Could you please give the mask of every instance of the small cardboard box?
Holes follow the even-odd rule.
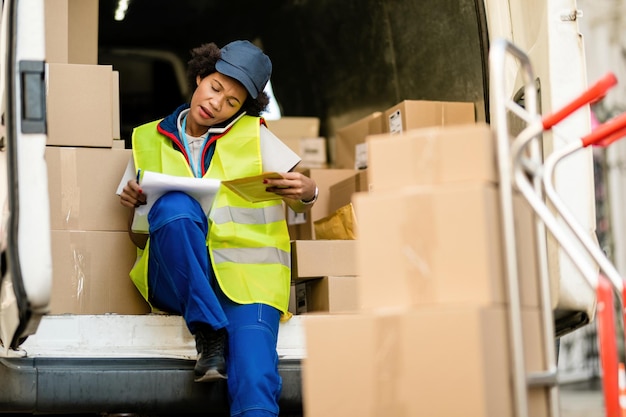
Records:
[[[320,119],[315,117],[281,117],[280,119],[272,120],[266,120],[267,126],[271,132],[286,143],[291,139],[312,138],[316,138],[320,136]]]
[[[308,138],[291,138],[282,140],[287,146],[301,158],[301,161],[298,165],[299,168],[327,168],[327,147],[326,138],[322,137],[310,137]]]
[[[347,169],[302,169],[301,172],[315,181],[319,191],[318,195],[318,199],[308,212],[303,216],[297,216],[291,209],[287,208],[287,214],[286,216],[288,220],[290,237],[294,240],[300,240],[315,239],[314,230],[314,222],[331,214],[329,209],[330,187],[336,183],[345,179],[355,174],[357,170]],[[289,221],[289,219],[294,219],[299,217],[303,220],[298,224]]]
[[[68,230],[51,230],[53,273],[53,279],[50,314],[145,314],[150,312],[150,307],[141,295],[129,277],[129,273],[136,260],[136,249],[126,232],[111,232]]]
[[[415,185],[436,184],[473,181],[488,182],[497,182],[498,177],[495,140],[490,127],[484,123],[459,126],[409,130],[400,136],[381,135],[368,137],[369,160],[368,167],[369,181],[372,190],[392,189]]]
[[[383,112],[374,112],[369,115],[341,128],[336,131],[335,146],[335,159],[333,167],[340,169],[363,169],[367,167],[367,153],[363,147],[365,144],[367,136],[381,134],[386,132],[383,115]]]
[[[300,282],[292,282],[290,288],[290,295],[288,307],[288,311],[294,315],[298,315],[307,313],[307,298],[306,294],[307,288],[307,281],[302,281]]]
[[[329,211],[332,213],[342,207],[352,202],[352,196],[358,192],[365,192],[369,191],[369,181],[367,169],[357,171],[354,175],[336,183],[331,186],[329,192],[330,193],[329,200]]]
[[[353,200],[358,218],[357,265],[360,278],[360,308],[367,309],[399,306],[412,307],[437,304],[470,303],[485,305],[502,304],[507,302],[503,251],[500,221],[499,194],[494,184],[466,183],[441,186],[419,186],[385,192],[357,193]],[[535,307],[539,305],[537,284],[524,279],[520,284],[521,301],[523,306]]]
[[[46,63],[65,63],[94,65],[98,63],[98,28],[99,0],[44,0],[44,7],[45,15],[44,19],[46,46]]]
[[[333,276],[356,276],[356,240],[299,240],[291,242],[292,272],[292,281],[316,277]]]
[[[399,134],[414,129],[426,127],[456,125],[474,123],[475,119],[474,103],[470,102],[425,101],[421,100],[405,100],[384,111],[385,131],[391,134]]]
[[[115,193],[121,178],[132,154],[131,150],[121,149],[79,148],[47,146],[45,152],[48,171],[48,184],[50,203],[50,224],[52,230],[74,230],[127,231],[129,210],[120,204],[120,199]]]
[[[115,106],[112,101],[113,89],[112,83],[114,78],[111,65],[51,64],[47,64],[46,69],[47,97],[47,114],[48,132],[47,145],[93,147],[101,147],[110,148],[112,144]]]
[[[329,276],[321,278],[306,281],[307,312],[327,312],[332,313],[357,311],[358,306],[357,293],[358,276]]]

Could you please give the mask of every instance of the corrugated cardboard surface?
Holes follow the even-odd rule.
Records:
[[[357,169],[356,165],[357,161],[356,153],[358,144],[364,144],[367,136],[372,135],[381,134],[386,131],[382,112],[375,112],[352,123],[337,130],[335,144],[336,149],[333,167],[341,169]]]
[[[360,192],[369,191],[369,182],[367,169],[356,171],[354,175],[336,183],[330,186],[329,194],[330,192],[329,201],[329,212],[332,213],[338,209],[350,203],[351,203],[353,194]]]
[[[356,256],[356,249],[357,245],[355,240],[297,240],[291,242],[292,270],[292,280],[298,280],[304,278],[332,276],[353,276],[357,275]]]
[[[53,271],[53,279],[50,314],[104,314],[108,313],[127,314],[145,314],[150,312],[150,308],[132,282],[128,275],[136,259],[136,249],[126,232],[72,231],[53,230],[51,234]]]
[[[304,223],[294,226],[289,227],[290,237],[295,240],[315,239],[313,222],[327,216],[331,213],[329,209],[330,191],[331,186],[355,174],[358,171],[350,169],[302,169],[301,172],[315,181],[319,190],[318,199],[311,209],[306,212]],[[287,214],[287,218],[293,217]]]
[[[98,0],[44,0],[45,17],[46,63],[67,63],[95,65],[98,61],[98,22],[99,4]]]
[[[113,86],[112,65],[57,64],[53,63],[46,66],[47,101],[48,145],[92,147],[101,147],[110,148],[113,137],[113,118],[114,106],[112,102]]]
[[[436,126],[442,126],[473,123],[475,122],[475,117],[474,104],[470,102],[422,101],[424,100],[406,100],[391,107],[384,112],[384,117],[385,131],[395,135],[413,129]]]
[[[419,309],[390,309],[350,314],[309,314],[304,321],[307,355],[303,362],[303,402],[305,414],[309,417],[348,416],[464,416],[511,417],[515,414],[512,391],[509,340],[509,325],[506,310],[501,306],[465,305],[423,307]],[[538,309],[523,309],[522,317],[525,336],[523,349],[526,370],[535,371],[545,364],[541,349],[542,335]],[[529,397],[530,416],[549,417],[548,390],[531,389]]]
[[[366,309],[399,306],[419,306],[433,304],[470,302],[483,305],[502,304],[506,302],[504,266],[497,190],[494,185],[475,183],[453,185],[415,187],[394,191],[355,194],[354,203],[359,224],[357,246],[357,265],[360,278],[360,307]],[[537,286],[522,284],[520,292],[522,304],[526,306],[538,306]]]
[[[367,140],[369,152],[368,174],[372,190],[399,188],[414,185],[434,184],[473,181],[498,182],[495,139],[489,126],[485,124],[473,124],[460,126],[409,130],[402,135],[388,135],[370,136]]]
[[[321,278],[306,281],[306,286],[307,312],[328,312],[332,313],[345,312],[353,312],[358,310],[357,285],[358,281],[358,277],[354,276],[329,276]]]
[[[319,118],[313,117],[283,117],[276,120],[266,120],[267,127],[280,139],[286,141],[290,139],[311,138],[315,138],[319,137],[319,132],[320,122]]]
[[[131,156],[132,150],[117,149],[80,148],[47,146],[45,155],[48,168],[51,230],[89,230],[112,231],[127,231],[129,210],[120,204],[120,199],[115,193],[126,166]]]

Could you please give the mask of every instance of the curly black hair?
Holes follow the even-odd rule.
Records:
[[[221,50],[214,42],[202,44],[202,45],[191,50],[191,54],[192,58],[188,61],[187,72],[187,79],[190,91],[194,92],[197,86],[196,81],[197,76],[203,78],[215,72],[216,72],[216,63],[220,56]],[[246,111],[247,114],[253,116],[259,116],[262,111],[265,110],[270,100],[268,95],[264,92],[260,92],[255,100],[249,95],[242,106],[242,110]]]

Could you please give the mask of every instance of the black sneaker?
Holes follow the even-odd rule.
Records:
[[[208,328],[204,328],[197,331],[195,335],[196,345],[198,356],[194,370],[195,382],[208,382],[223,379],[227,379],[226,364],[224,354],[226,338],[227,334],[225,328],[215,330]]]

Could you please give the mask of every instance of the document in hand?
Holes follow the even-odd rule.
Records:
[[[147,216],[154,203],[164,194],[171,191],[181,191],[186,193],[196,199],[201,205],[206,215],[208,216],[212,206],[215,196],[220,188],[220,180],[214,179],[183,177],[174,176],[148,171],[144,171],[140,184],[143,192],[147,198],[147,204],[140,206],[136,208],[131,231],[141,233],[148,233],[149,227]]]
[[[230,189],[241,197],[251,202],[259,202],[280,199],[283,197],[274,193],[266,191],[267,185],[263,183],[263,179],[280,179],[284,177],[281,174],[276,172],[268,172],[256,176],[248,177],[227,181],[223,181],[222,184]]]

